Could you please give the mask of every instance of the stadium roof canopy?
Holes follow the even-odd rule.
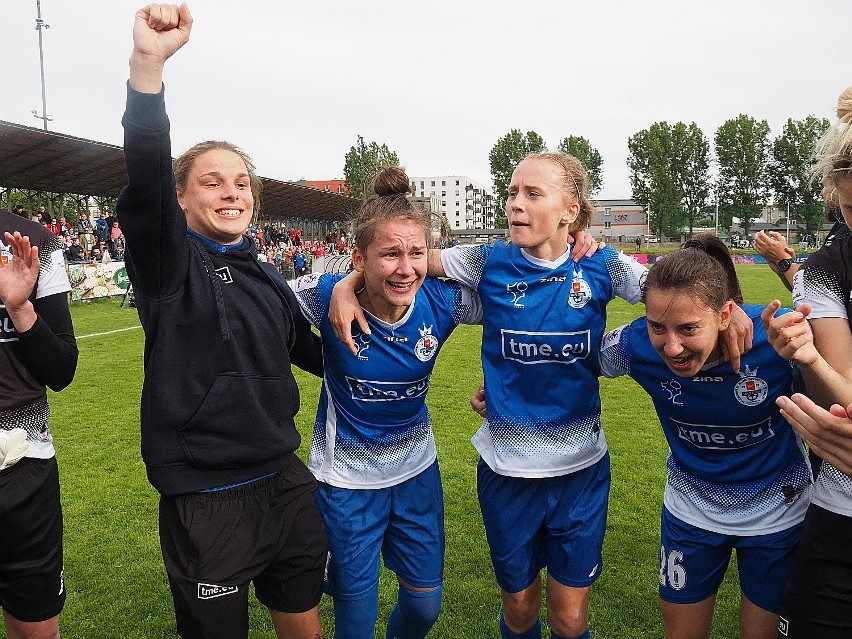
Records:
[[[0,120],[0,187],[113,198],[118,196],[127,179],[124,164],[123,151],[121,147]],[[319,190],[293,183],[262,177],[262,217],[340,221],[350,219],[360,203],[358,199]]]

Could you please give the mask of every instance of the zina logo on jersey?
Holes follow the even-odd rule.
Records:
[[[431,360],[437,351],[439,345],[437,337],[432,334],[432,326],[427,328],[424,323],[423,328],[418,329],[421,336],[415,346],[414,350],[415,354],[419,360],[425,362]]]
[[[756,406],[763,402],[768,396],[768,386],[767,382],[757,377],[757,368],[750,370],[747,364],[744,371],[740,372],[741,380],[734,386],[734,394],[737,401],[746,406]]]
[[[579,309],[586,305],[592,298],[591,290],[588,284],[583,278],[581,269],[577,269],[574,274],[571,284],[571,289],[568,298],[568,303],[572,308]]]

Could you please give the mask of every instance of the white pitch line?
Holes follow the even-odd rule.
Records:
[[[107,335],[136,329],[141,328],[141,325],[137,325],[133,326],[119,329],[80,336],[75,337],[79,340],[83,339]]]

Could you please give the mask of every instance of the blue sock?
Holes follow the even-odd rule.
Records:
[[[504,618],[502,611],[501,613],[499,627],[502,639],[541,639],[542,635],[541,628],[541,623],[540,619],[537,619],[534,625],[526,631],[520,634],[517,634],[510,630],[506,624]]]
[[[378,596],[370,596],[361,599],[349,600],[334,597],[333,601],[335,625],[334,639],[372,639],[378,615]]]
[[[590,639],[590,631],[588,627],[585,632],[578,636],[573,639]],[[569,639],[571,638],[564,637],[551,629],[551,639]]]
[[[398,602],[389,617],[386,634],[386,639],[424,639],[440,614],[441,606],[441,598],[443,585],[432,591],[413,591],[400,586],[398,593]]]

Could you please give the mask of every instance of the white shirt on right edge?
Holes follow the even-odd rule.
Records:
[[[852,276],[852,264],[846,257],[852,254],[852,236],[847,235],[811,255],[803,268],[799,269],[794,277],[793,300],[795,309],[804,303],[810,304],[812,308],[809,318],[835,318],[850,319],[849,311]],[[828,462],[823,461],[811,498],[811,502],[836,514],[852,517],[852,477],[843,473]]]

